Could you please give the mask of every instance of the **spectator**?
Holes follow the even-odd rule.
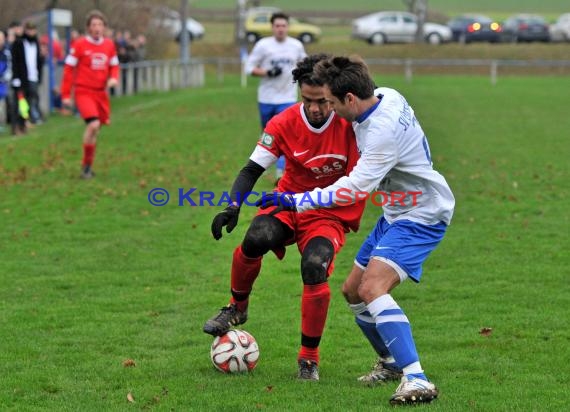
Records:
[[[274,116],[297,102],[297,88],[293,82],[292,71],[298,61],[306,57],[306,53],[301,42],[288,36],[289,19],[288,15],[281,13],[274,13],[271,18],[273,36],[264,38],[257,42],[247,60],[245,69],[248,74],[262,78],[258,90],[258,103],[261,120],[261,129],[264,130],[267,122]],[[285,159],[282,155],[276,164],[276,178],[278,179],[282,176],[285,169]]]
[[[22,36],[23,32],[23,27],[20,21],[14,21],[12,22],[11,22],[8,28],[6,41],[9,48],[13,44],[17,37],[18,37]]]
[[[0,31],[0,123],[0,132],[4,129],[3,125],[4,121],[8,122],[9,104],[8,98],[10,90],[9,84],[12,76],[11,71],[11,55],[6,43],[6,37],[3,31]]]
[[[63,48],[56,31],[53,31],[52,42],[52,55],[54,63],[56,64],[59,62],[63,61],[64,57],[64,53]],[[40,44],[42,48],[45,48],[45,58],[47,61],[49,49],[48,48],[49,40],[47,34],[45,34],[40,37]]]
[[[38,90],[41,79],[43,60],[37,35],[37,29],[35,23],[29,21],[25,23],[23,36],[16,38],[11,48],[12,60],[12,85],[14,92],[14,102],[24,98],[26,99],[30,110],[30,121],[35,124],[41,122],[42,116],[39,106],[39,99]],[[17,104],[13,104],[12,112],[14,115],[13,119],[19,119],[12,124],[14,133],[25,132],[26,127],[25,120],[20,113],[16,113]]]

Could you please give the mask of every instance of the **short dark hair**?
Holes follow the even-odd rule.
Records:
[[[89,27],[93,19],[98,19],[102,21],[103,21],[104,25],[107,26],[107,19],[106,17],[101,11],[97,10],[91,10],[86,16],[86,27]]]
[[[273,25],[274,21],[277,19],[285,19],[288,23],[289,21],[289,16],[286,14],[282,12],[275,12],[277,13],[273,13],[270,19],[271,24]]]
[[[316,64],[331,57],[331,55],[323,53],[306,56],[303,60],[302,60],[297,63],[296,68],[292,72],[293,77],[293,81],[298,83],[299,87],[300,87],[304,84],[311,86],[323,86],[323,83],[321,79],[315,75],[314,68]]]
[[[375,87],[374,82],[371,77],[367,66],[360,56],[342,57],[337,56],[317,63],[314,69],[316,76],[325,84],[329,87],[332,95],[343,101],[347,93],[352,93],[362,100],[373,96]]]

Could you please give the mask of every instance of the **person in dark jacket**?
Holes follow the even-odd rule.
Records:
[[[38,90],[41,80],[43,61],[40,51],[40,45],[38,39],[36,26],[33,22],[29,21],[24,24],[24,32],[22,36],[17,38],[12,45],[11,49],[12,59],[12,87],[14,91],[15,108],[17,112],[18,105],[18,101],[25,97],[30,109],[30,121],[33,123],[39,123],[42,119],[42,115],[39,106],[39,97]],[[13,125],[19,126],[20,130],[25,130],[25,120],[22,116],[22,113],[15,113],[14,119],[18,119]]]

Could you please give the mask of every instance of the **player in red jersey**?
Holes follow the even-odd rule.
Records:
[[[248,300],[254,282],[260,272],[263,255],[272,250],[281,260],[285,253],[285,246],[296,243],[301,255],[301,274],[304,285],[301,306],[301,347],[298,355],[299,379],[318,380],[319,345],[324,328],[330,300],[328,277],[333,272],[333,260],[345,242],[345,233],[357,230],[365,203],[360,202],[346,207],[316,210],[302,214],[283,212],[275,214],[272,208],[260,210],[252,222],[242,243],[234,251],[231,272],[231,297],[229,305],[205,323],[203,332],[216,336],[223,335],[233,326],[243,324],[247,319]],[[222,237],[222,229],[225,225],[229,234],[237,225],[240,206],[244,201],[256,202],[246,196],[266,169],[276,162],[281,154],[286,157],[286,168],[283,177],[279,180],[277,190],[281,192],[302,192],[325,186],[348,174],[357,162],[359,156],[351,123],[336,116],[324,95],[322,84],[318,83],[313,76],[313,66],[327,55],[312,55],[299,62],[293,72],[293,79],[299,84],[302,101],[290,107],[270,120],[247,164],[240,172],[233,184],[230,196],[233,203],[215,217],[212,223],[212,233],[216,241]]]
[[[83,145],[82,178],[87,179],[94,177],[92,169],[97,138],[101,124],[110,124],[110,104],[107,89],[114,87],[118,84],[119,68],[119,62],[113,41],[103,37],[106,24],[106,18],[101,12],[94,10],[87,15],[86,21],[87,35],[75,41],[65,61],[61,90],[63,107],[71,107],[71,92],[73,87],[76,108],[87,125],[83,135]]]

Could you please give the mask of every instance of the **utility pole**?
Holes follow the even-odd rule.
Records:
[[[426,20],[427,13],[428,7],[428,0],[403,0],[403,2],[407,7],[410,12],[416,15],[417,21],[417,27],[415,35],[415,42],[420,43],[424,42],[424,24]]]
[[[428,5],[428,0],[416,0],[416,8],[415,13],[417,17],[417,29],[416,33],[415,38],[416,43],[424,43],[424,24],[426,20]]]
[[[247,87],[247,77],[245,73],[245,61],[247,57],[247,42],[245,28],[246,12],[246,0],[237,0],[236,17],[235,42],[239,45],[240,51],[240,59],[242,67],[241,74],[241,83],[242,87]]]
[[[184,87],[188,86],[189,82],[189,78],[190,48],[190,42],[189,35],[186,23],[187,19],[188,11],[188,0],[181,0],[180,15],[181,22],[180,43],[180,59],[182,64],[183,74],[183,83],[182,81]]]

